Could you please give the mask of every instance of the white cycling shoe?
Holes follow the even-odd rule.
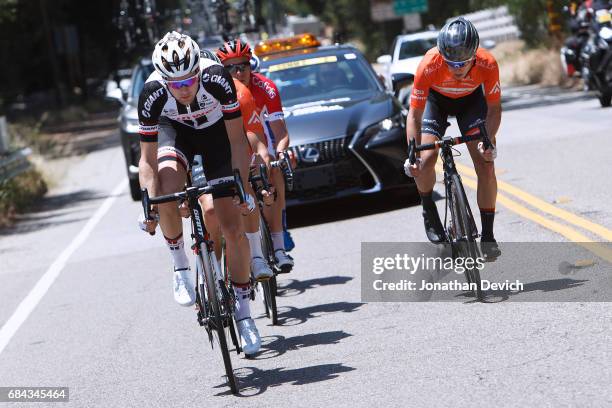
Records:
[[[294,265],[294,261],[292,257],[286,253],[284,249],[278,249],[274,251],[276,263],[282,274],[283,273],[289,273],[292,269]]]
[[[261,344],[261,339],[255,323],[251,317],[237,321],[237,325],[242,348],[246,356],[254,355],[260,350]]]
[[[260,282],[268,280],[274,275],[268,264],[263,258],[259,257],[254,257],[251,261],[251,268],[252,274],[255,280]]]
[[[183,306],[187,307],[193,305],[195,302],[195,294],[193,284],[189,275],[191,273],[190,268],[183,268],[174,270],[173,278],[174,298],[176,302]]]

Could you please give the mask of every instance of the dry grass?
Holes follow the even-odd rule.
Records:
[[[5,227],[11,225],[14,219],[16,214],[24,212],[33,203],[47,192],[47,186],[41,174],[36,169],[31,169],[15,177],[10,180],[0,184],[0,227]]]
[[[500,69],[500,77],[502,84],[511,85],[528,85],[537,84],[545,86],[555,86],[570,87],[576,85],[576,80],[567,78],[564,74],[559,55],[559,51],[555,49],[543,48],[526,50],[522,41],[509,41],[497,45],[492,52],[498,61]]]

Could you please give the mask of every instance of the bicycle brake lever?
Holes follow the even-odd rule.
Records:
[[[144,214],[144,219],[148,221],[154,220],[153,219],[150,214],[151,208],[150,200],[149,196],[148,191],[146,188],[142,188],[144,189],[141,189],[142,199],[142,203]],[[155,231],[151,232],[148,233],[151,235],[155,235]]]
[[[489,150],[492,146],[492,144],[488,136],[488,135],[485,124],[481,123],[479,126],[480,134],[482,135],[482,139],[483,145],[484,150]]]
[[[416,162],[416,152],[415,154],[416,147],[416,143],[415,139],[411,139],[409,143],[408,155],[409,163],[410,165],[414,165]]]

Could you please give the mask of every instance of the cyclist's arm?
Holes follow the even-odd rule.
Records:
[[[252,151],[259,155],[262,159],[269,169],[270,163],[270,159],[266,145],[263,141],[263,137],[256,133],[252,131],[247,130],[246,134],[250,144]]]
[[[493,102],[495,103],[487,102],[488,108],[486,120],[486,124],[487,132],[492,143],[496,146],[496,135],[499,129],[501,122],[502,110],[500,102]]]
[[[243,182],[248,181],[249,171],[249,152],[247,142],[247,138],[245,137],[242,119],[240,116],[233,119],[226,119],[225,123],[231,147],[231,154],[232,168],[236,168],[239,169]]]
[[[278,153],[288,149],[290,141],[288,131],[284,119],[279,119],[269,123],[276,142],[275,150]]]
[[[146,188],[148,191],[150,196],[156,196],[158,188],[158,171],[157,154],[158,142],[141,142],[140,143],[141,154],[138,167],[139,171],[139,181],[141,188]]]
[[[407,138],[408,144],[411,139],[415,139],[417,145],[421,144],[421,128],[424,111],[423,109],[411,107],[408,113],[406,123],[406,128]]]
[[[494,57],[489,55],[487,60],[486,75],[484,83],[484,90],[486,97],[486,101],[488,108],[486,120],[486,126],[489,137],[494,146],[496,142],[496,135],[501,123],[501,86],[499,76],[499,70],[498,65]]]
[[[140,143],[141,156],[139,162],[139,181],[142,188],[146,188],[151,196],[157,195],[158,191],[158,164],[157,160],[158,140],[158,123],[161,112],[167,100],[167,94],[162,84],[157,81],[152,81],[146,83],[139,97],[138,108]]]

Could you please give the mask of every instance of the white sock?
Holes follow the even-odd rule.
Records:
[[[250,317],[250,305],[249,303],[251,299],[250,297],[251,289],[250,284],[240,285],[239,287],[235,282],[233,288],[237,300],[236,304],[235,315],[235,320],[238,321]]]
[[[274,251],[280,250],[284,250],[285,249],[283,232],[279,232],[272,232],[271,235],[272,241],[273,243]]]
[[[245,232],[248,239],[251,253],[251,258],[259,257],[263,259],[264,258],[261,247],[260,231],[259,230],[253,233]]]
[[[184,249],[184,245],[183,234],[181,233],[176,239],[172,239],[165,237],[166,243],[169,249],[172,256],[175,269],[181,269],[188,268],[190,264]]]

